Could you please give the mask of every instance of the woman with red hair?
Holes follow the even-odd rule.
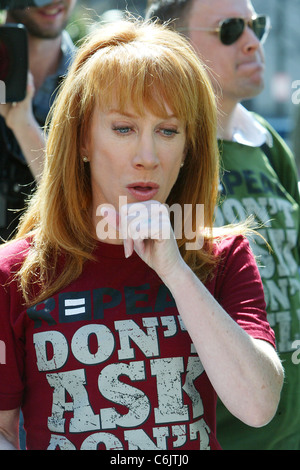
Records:
[[[123,450],[217,449],[215,411],[217,394],[232,413],[251,426],[262,426],[271,419],[277,407],[283,380],[283,371],[274,347],[274,335],[266,319],[264,295],[256,264],[248,244],[245,226],[213,230],[213,217],[218,195],[219,158],[216,143],[216,109],[214,95],[204,67],[186,40],[166,26],[134,20],[125,21],[97,29],[80,47],[52,110],[47,143],[45,169],[37,191],[31,200],[16,237],[1,249],[1,339],[6,344],[7,364],[0,369],[0,426],[3,447],[17,445],[16,425],[20,406],[23,410],[28,449],[112,449]],[[187,208],[191,209],[192,231],[178,230],[178,220],[185,229]],[[197,209],[204,206],[203,228],[197,226]],[[167,207],[177,209],[173,222]],[[192,251],[188,242],[196,242]]]

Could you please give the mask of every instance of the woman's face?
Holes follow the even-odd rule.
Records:
[[[170,109],[166,107],[168,114],[167,118],[154,115],[148,112],[141,116],[136,113],[133,107],[129,107],[125,112],[121,112],[114,106],[102,112],[97,106],[93,113],[88,139],[82,151],[89,159],[93,200],[93,219],[95,216],[97,207],[102,204],[112,204],[118,211],[121,196],[126,196],[127,203],[140,202],[152,199],[164,203],[177,179],[181,164],[184,160],[186,139],[185,124],[173,115]]]

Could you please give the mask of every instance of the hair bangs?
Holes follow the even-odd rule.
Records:
[[[118,107],[121,112],[125,112],[129,102],[140,116],[147,111],[166,118],[169,112],[167,108],[176,116],[186,122],[192,122],[197,115],[196,110],[191,117],[191,107],[186,104],[196,101],[188,75],[185,82],[178,75],[178,65],[175,57],[167,56],[163,46],[158,46],[155,51],[148,49],[147,45],[142,46],[137,42],[107,48],[98,51],[91,59],[92,63],[88,64],[88,70],[82,71],[88,78],[85,87],[85,95],[83,102],[92,98],[93,102],[98,105],[100,109],[107,109],[113,105]],[[189,100],[187,95],[191,95]]]
[[[49,116],[45,166],[41,182],[18,231],[17,238],[33,232],[40,250],[35,252],[22,271],[22,291],[28,304],[43,300],[80,275],[84,260],[90,259],[95,240],[90,210],[92,199],[90,167],[82,159],[83,147],[89,137],[91,121],[95,107],[104,112],[113,107],[126,112],[132,105],[140,116],[149,112],[165,119],[170,112],[186,125],[186,147],[185,162],[167,200],[167,204],[190,204],[194,211],[197,204],[205,204],[205,227],[210,231],[213,225],[213,217],[218,190],[219,166],[216,132],[216,110],[214,93],[206,69],[186,39],[161,24],[127,22],[100,28],[83,42],[61,86]],[[209,232],[206,239],[205,250],[185,251],[185,238],[180,241],[180,247],[183,257],[193,270],[204,280],[213,269],[214,263],[211,248],[211,236]],[[66,263],[63,274],[54,279],[49,272],[51,267],[48,260],[60,253],[66,253]],[[36,295],[30,295],[33,277],[38,273],[42,290]]]

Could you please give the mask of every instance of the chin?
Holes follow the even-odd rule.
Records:
[[[247,87],[244,91],[242,100],[246,100],[254,98],[258,96],[264,89],[264,82],[265,81],[261,80],[256,83],[254,83],[250,86]]]

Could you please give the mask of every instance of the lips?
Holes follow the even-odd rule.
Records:
[[[159,185],[155,183],[151,182],[138,182],[127,185],[127,188],[129,192],[136,200],[140,201],[144,201],[149,200],[154,198],[157,193],[159,189]]]
[[[238,64],[238,68],[247,70],[256,69],[263,69],[264,67],[262,63],[258,61],[252,60],[254,61],[248,61],[242,62]]]
[[[39,9],[39,14],[43,16],[50,17],[54,17],[61,13],[63,11],[63,7],[60,3],[59,5],[50,5],[45,7],[41,9]]]

